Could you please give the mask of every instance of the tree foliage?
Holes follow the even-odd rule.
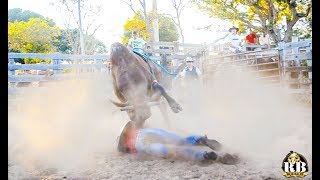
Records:
[[[147,41],[151,40],[149,39],[150,36],[146,28],[146,24],[144,20],[140,18],[143,17],[136,14],[130,19],[127,19],[126,23],[124,25],[124,33],[122,39],[123,44],[127,44],[129,39],[131,38],[131,33],[134,31],[138,31],[138,32],[140,36],[141,37]],[[159,22],[159,40],[162,41],[166,41],[168,42],[173,41],[177,41],[179,37],[178,29],[171,18],[160,14],[158,14]]]
[[[8,20],[9,22],[22,21],[27,22],[31,19],[29,18],[39,18],[45,20],[49,23],[50,26],[54,26],[55,24],[53,20],[49,18],[45,18],[45,17],[35,12],[27,10],[23,10],[19,8],[13,8],[15,9],[10,9],[8,12]]]
[[[261,32],[265,32],[271,35],[271,36],[276,43],[282,41],[286,42],[290,41],[293,31],[293,27],[299,20],[303,18],[310,17],[311,4],[311,0],[298,0],[300,1],[292,0],[193,0],[193,2],[197,4],[200,9],[208,13],[212,17],[230,20],[232,24],[236,24],[239,26],[240,32],[247,28],[252,28]]]
[[[8,26],[9,24],[8,35],[9,40],[8,43],[8,51],[12,52],[31,53],[29,52],[38,53],[51,53],[56,51],[67,54],[77,54],[80,52],[79,33],[79,29],[64,29],[60,30],[55,24],[52,19],[46,18],[38,13],[18,8],[8,10]],[[95,32],[99,27],[93,27],[96,29],[90,29],[92,24],[89,24],[85,30],[84,37],[84,41],[86,45],[85,54],[103,53],[107,53],[106,47],[104,43],[94,37]],[[91,11],[93,8],[90,7],[89,10],[82,6],[83,10]],[[77,1],[71,0],[67,2],[73,3],[77,3]],[[26,63],[30,60],[25,59]],[[37,58],[34,62],[38,62]]]
[[[181,15],[183,10],[190,2],[190,0],[171,0],[173,7],[175,11],[175,17],[173,17],[174,23],[178,26],[182,41],[183,44],[184,42],[184,36],[182,27],[181,22]]]
[[[141,38],[142,38],[147,41],[149,41],[149,38],[150,36],[147,30],[145,21],[143,19],[142,20],[140,15],[134,14],[134,15],[131,19],[127,19],[126,23],[124,25],[124,37],[122,37],[122,42],[126,45],[131,37],[131,32],[136,31],[137,31]]]
[[[59,41],[55,44],[60,52],[67,54],[76,54],[81,51],[80,50],[79,34],[79,30],[77,29],[61,29],[61,35],[57,37]],[[90,35],[84,34],[84,43],[86,44],[85,53],[85,54],[90,55],[97,53],[105,53],[107,52],[105,44],[96,38],[92,35]]]
[[[60,50],[65,53],[81,54],[80,41],[80,35],[79,30],[74,28],[79,28],[80,24],[79,17],[78,4],[78,0],[57,0],[57,1],[50,3],[54,6],[58,8],[63,16],[65,29],[61,35],[60,39],[63,41],[58,45]],[[84,54],[92,54],[96,52],[106,53],[105,45],[100,41],[93,36],[97,33],[102,26],[101,22],[97,22],[96,16],[101,15],[103,9],[100,3],[89,1],[91,0],[80,0],[81,21],[83,34],[84,48]]]
[[[179,37],[178,29],[174,22],[173,22],[172,18],[165,16],[160,14],[159,16],[158,14],[159,22],[159,40],[162,41],[167,42],[178,41]]]
[[[8,22],[8,52],[35,53],[50,53],[55,51],[54,43],[58,42],[57,36],[58,37],[60,33],[59,27],[55,26],[50,26],[48,22],[42,19],[38,18],[30,18],[28,22],[20,21],[21,22],[16,21],[12,23],[13,22]]]

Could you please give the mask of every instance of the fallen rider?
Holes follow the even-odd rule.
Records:
[[[220,155],[215,152],[221,150],[221,145],[217,140],[209,139],[205,136],[196,135],[192,135],[187,137],[182,137],[178,135],[161,129],[151,128],[143,128],[139,129],[135,127],[133,121],[129,121],[123,128],[119,137],[118,138],[118,151],[125,153],[137,153],[146,154],[158,157],[169,158],[173,158],[189,160],[205,162],[212,161],[216,161],[221,162],[225,164],[235,164],[238,160],[237,156],[226,153]],[[196,147],[198,146],[207,146],[213,150],[208,152],[203,150],[198,150]]]

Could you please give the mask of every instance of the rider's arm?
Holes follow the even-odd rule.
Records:
[[[225,44],[230,47],[232,48],[236,48],[237,47],[233,46],[232,42],[232,38],[230,34],[229,36],[226,37]]]
[[[141,42],[143,45],[142,49],[145,49],[146,47],[146,43],[147,45],[146,41],[144,41],[141,37],[140,41],[141,39]]]
[[[127,45],[128,48],[132,48],[132,39],[130,38]]]

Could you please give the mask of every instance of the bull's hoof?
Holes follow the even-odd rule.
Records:
[[[213,150],[219,151],[219,149],[220,151],[222,147],[221,143],[220,143],[217,141],[213,139],[208,139],[207,136],[204,136],[204,137],[198,140],[198,143],[201,145],[207,146]]]
[[[169,104],[169,105],[174,113],[179,113],[177,112],[182,111],[182,107],[176,102],[174,101],[170,103]]]
[[[225,154],[221,156],[219,156],[217,160],[222,163],[224,164],[233,165],[239,162],[239,157],[236,155],[232,155],[228,153]]]

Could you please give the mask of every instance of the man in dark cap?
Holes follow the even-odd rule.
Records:
[[[158,157],[169,158],[175,158],[182,159],[186,160],[203,161],[207,162],[209,160],[218,161],[227,164],[235,164],[238,160],[236,156],[226,153],[222,155],[218,155],[214,150],[217,151],[221,150],[221,145],[217,140],[209,139],[205,136],[197,135],[193,135],[186,137],[182,137],[178,135],[161,129],[151,128],[146,128],[140,129],[136,128],[133,122],[129,121],[124,127],[121,132],[120,136],[118,138],[118,151],[125,153],[139,153],[146,154]],[[212,149],[211,151],[207,152],[207,151],[195,149],[195,146],[206,146]]]
[[[240,29],[234,26],[229,29],[229,33],[230,32],[232,33],[230,34],[226,37],[225,42],[229,47],[231,51],[231,52],[236,53],[241,53],[243,51],[241,45],[241,39],[239,35],[237,34],[239,30]]]

